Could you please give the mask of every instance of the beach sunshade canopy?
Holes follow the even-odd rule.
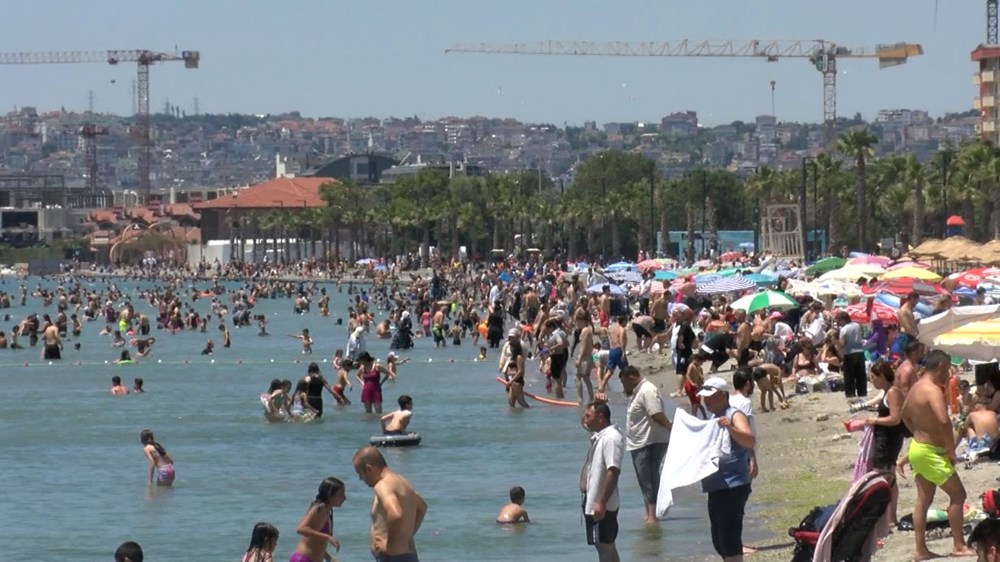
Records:
[[[932,265],[923,262],[917,261],[908,261],[901,261],[891,265],[887,269],[888,271],[892,271],[905,268],[910,268],[912,267],[926,269],[933,269]]]
[[[654,259],[649,259],[638,263],[637,268],[641,271],[653,271],[663,269],[664,265]]]
[[[626,291],[623,287],[613,284],[606,284],[598,283],[587,288],[587,293],[598,294],[602,293],[604,287],[608,287],[611,295],[618,296],[626,296]]]
[[[877,282],[864,287],[863,293],[867,295],[873,295],[879,293],[888,293],[897,296],[902,297],[914,292],[922,296],[928,296],[945,295],[950,294],[942,288],[938,284],[909,277],[903,277],[901,278],[895,278]]]
[[[730,262],[743,260],[745,256],[744,256],[742,252],[732,251],[724,253],[719,257],[719,262]]]
[[[745,310],[749,315],[761,309],[788,309],[797,307],[798,303],[791,297],[783,292],[773,291],[763,291],[754,294],[745,296],[735,301],[731,305],[733,309]]]
[[[696,268],[708,268],[714,265],[711,260],[700,260],[691,265]]]
[[[631,283],[642,283],[642,276],[638,272],[625,270],[626,271],[617,271],[608,273],[606,277],[618,282]]]
[[[919,320],[919,340],[926,344],[931,345],[937,336],[954,330],[970,323],[1000,318],[1000,305],[981,305],[977,306],[969,306],[953,307],[942,313]]]
[[[813,276],[821,275],[827,272],[841,268],[845,266],[847,262],[845,259],[838,257],[828,257],[818,261],[806,268],[806,275]]]
[[[635,268],[635,264],[628,262],[617,262],[604,267],[604,271],[609,272],[629,270],[633,270]]]
[[[847,261],[846,266],[863,265],[874,265],[885,268],[891,264],[893,260],[887,256],[871,255],[865,255],[863,256],[855,257]]]
[[[876,277],[885,272],[884,268],[874,265],[869,264],[861,265],[847,266],[829,271],[818,278],[821,281],[848,281],[852,282],[856,281],[860,278],[871,278]]]
[[[360,259],[355,262],[356,265],[368,265],[374,263],[376,263],[377,260],[370,258],[363,258],[365,259]]]
[[[722,269],[716,272],[717,275],[721,277],[727,277],[739,274],[747,268],[734,267]]]
[[[918,258],[927,257],[937,257],[937,252],[944,240],[931,238],[925,240],[920,244],[906,253],[911,256]]]
[[[877,318],[885,324],[895,324],[898,322],[896,310],[884,304],[877,302],[873,302],[869,311],[868,303],[859,303],[848,306],[844,309],[850,316],[851,320],[860,324],[870,324],[872,319]]]
[[[880,276],[879,279],[883,280],[899,278],[911,278],[924,281],[937,282],[941,281],[942,277],[933,271],[927,269],[915,267],[909,267],[888,271]]]
[[[993,267],[986,267],[982,268],[976,268],[948,276],[948,279],[955,281],[957,285],[974,289],[978,287],[980,283],[988,279],[1000,278],[1000,269]]]
[[[717,294],[722,293],[744,291],[750,289],[757,288],[755,283],[740,276],[723,278],[698,287],[697,292],[703,294]]]
[[[760,287],[765,287],[773,285],[777,283],[777,277],[763,273],[755,273],[744,275],[744,278],[755,283]]]
[[[1000,317],[989,320],[982,320],[969,323],[955,329],[936,336],[929,345],[933,348],[942,350],[968,359],[984,361],[992,361],[1000,356]]]

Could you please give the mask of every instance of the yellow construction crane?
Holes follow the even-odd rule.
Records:
[[[924,54],[920,44],[900,43],[877,46],[873,49],[859,49],[844,47],[828,40],[797,40],[701,41],[683,40],[675,42],[622,42],[554,41],[550,40],[532,43],[498,44],[477,43],[459,44],[447,49],[445,53],[474,53],[528,55],[665,57],[750,57],[775,62],[783,58],[801,58],[809,60],[823,76],[823,115],[827,142],[832,141],[836,116],[836,80],[838,59],[878,59],[880,68],[896,66],[906,63],[909,58]]]

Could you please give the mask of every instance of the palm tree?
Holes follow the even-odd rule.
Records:
[[[827,153],[817,155],[814,161],[815,166],[814,171],[817,175],[817,187],[824,193],[825,215],[825,222],[827,226],[827,250],[835,252],[839,247],[840,240],[839,219],[839,199],[841,192],[839,179],[842,173],[842,161],[832,159]]]
[[[878,139],[865,128],[857,129],[846,132],[838,139],[837,146],[839,151],[855,159],[856,197],[856,211],[858,223],[857,228],[859,249],[864,251],[868,246],[866,225],[867,221],[866,204],[866,160],[874,154],[873,146],[877,143]]]
[[[917,246],[922,240],[924,234],[925,220],[925,195],[926,169],[911,153],[906,160],[906,175],[907,183],[912,187],[913,195],[913,221],[911,238],[910,243]]]

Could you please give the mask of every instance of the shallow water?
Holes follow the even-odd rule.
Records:
[[[296,543],[295,527],[325,476],[336,476],[348,482],[347,501],[334,515],[341,561],[370,560],[367,543],[371,490],[356,478],[350,462],[354,451],[380,429],[376,417],[363,414],[356,384],[350,406],[338,409],[327,394],[323,422],[311,425],[265,423],[258,397],[272,378],[301,379],[310,360],[319,362],[330,379],[333,349],[346,345],[346,328],[317,314],[293,315],[289,299],[260,301],[254,312],[268,314],[270,337],[258,337],[256,327],[232,330],[233,348],[218,350],[210,360],[199,353],[208,337],[221,341],[215,324],[208,334],[157,332],[153,357],[133,366],[104,365],[118,356],[108,337],[98,337],[101,322],[85,323],[80,352],[67,343],[63,361],[51,366],[39,359],[39,349],[0,352],[0,369],[7,402],[0,411],[0,475],[6,489],[0,523],[5,532],[4,560],[108,560],[119,542],[137,540],[151,561],[240,560],[255,522],[269,520],[282,531],[274,560],[287,560]],[[420,338],[395,383],[384,386],[387,412],[402,392],[414,397],[413,429],[424,436],[418,448],[384,450],[391,467],[408,477],[430,506],[417,540],[421,560],[544,560],[548,562],[597,559],[583,532],[577,484],[588,443],[576,409],[535,404],[529,411],[509,410],[496,377],[494,352],[485,363],[473,361],[476,349],[469,343],[437,350]],[[643,526],[640,493],[628,459],[619,483],[622,500],[618,546],[623,561],[713,559],[703,497],[696,488],[681,491],[668,521],[651,528]],[[138,432],[149,427],[176,460],[177,480],[173,489],[150,489]],[[534,523],[523,527],[499,527],[492,522],[514,484],[527,489],[526,507]],[[118,374],[129,388],[135,375],[145,378],[146,394],[110,397],[110,376]],[[299,342],[284,335],[309,327],[316,342],[314,356],[301,356]],[[371,354],[384,358],[390,342],[368,339]],[[42,312],[40,301],[29,300],[29,307],[8,310],[17,319],[29,311]],[[333,293],[332,311],[345,311],[347,296]],[[613,419],[620,422],[623,397],[612,402]],[[133,300],[138,310],[153,314],[149,305]],[[209,301],[199,299],[198,310],[208,311]],[[3,290],[17,289],[9,280]]]

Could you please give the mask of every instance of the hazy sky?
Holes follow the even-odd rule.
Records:
[[[163,64],[151,70],[151,107],[159,109],[166,99],[190,112],[197,96],[202,112],[274,113],[297,110],[308,116],[376,117],[415,115],[425,118],[479,115],[555,123],[657,120],[673,111],[696,110],[704,124],[718,124],[770,112],[770,80],[776,80],[776,110],[780,120],[820,122],[822,115],[822,76],[804,59],[787,59],[773,64],[754,59],[551,57],[443,54],[455,42],[518,42],[542,40],[827,39],[852,48],[904,41],[922,43],[927,54],[899,67],[879,71],[876,60],[842,60],[838,91],[839,114],[872,116],[881,108],[923,108],[935,114],[971,109],[973,96],[971,50],[985,38],[985,0],[943,0],[935,17],[935,0],[398,0],[240,0],[5,0],[0,27],[0,51],[102,50],[106,49],[201,50],[201,69],[187,71],[180,62]],[[76,64],[43,66],[0,65],[0,112],[25,104],[45,109],[86,110],[88,90],[94,90],[96,111],[129,114],[135,65]]]

